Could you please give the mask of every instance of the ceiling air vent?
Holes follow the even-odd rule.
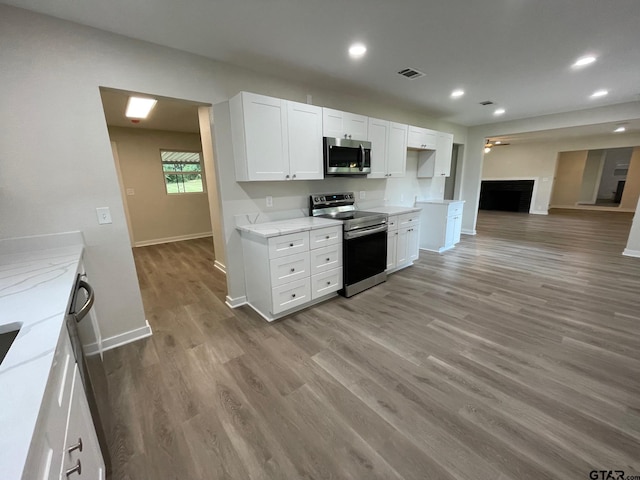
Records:
[[[487,100],[487,101],[480,102],[480,105],[485,106],[492,105],[495,103],[492,101]]]
[[[410,79],[414,79],[419,78],[425,76],[425,73],[424,73],[412,68],[406,68],[396,73]]]

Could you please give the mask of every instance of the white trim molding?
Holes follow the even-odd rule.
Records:
[[[147,319],[146,321],[146,326],[116,335],[102,340],[102,352],[110,350],[138,340],[152,336],[152,329]],[[99,353],[97,344],[90,344],[86,346],[88,355]]]
[[[215,260],[214,263],[214,267],[216,268],[224,274],[226,275],[226,266],[217,260]]]
[[[477,234],[477,231],[475,229],[473,230],[462,229],[461,232],[463,234],[468,235],[472,235],[472,236]]]
[[[227,295],[226,298],[226,302],[225,300],[226,305],[233,309],[237,308],[243,305],[247,304],[247,300],[246,296],[242,296],[234,298],[231,297]]]
[[[212,237],[213,233],[211,232],[204,232],[200,233],[192,234],[163,238],[150,240],[145,241],[135,242],[134,247],[141,247],[154,245],[158,244],[176,242],[195,239],[201,238]]]
[[[623,252],[624,257],[625,256],[636,257],[640,257],[640,250],[633,250],[626,248],[625,249]]]
[[[550,205],[549,209],[562,209],[577,210],[600,211],[606,211],[616,213],[616,212],[627,213],[633,213],[636,211],[633,209],[606,206],[588,205],[584,205]]]

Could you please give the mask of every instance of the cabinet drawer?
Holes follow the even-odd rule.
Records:
[[[309,252],[305,252],[278,258],[270,260],[270,264],[271,286],[273,287],[306,277],[310,276],[309,269],[310,264],[309,257]]]
[[[328,294],[340,290],[343,286],[343,271],[341,267],[316,275],[313,275],[311,279],[311,287],[312,299],[314,300]]]
[[[450,203],[448,207],[448,216],[454,216],[462,213],[463,209],[463,203]]]
[[[404,214],[399,215],[398,220],[398,228],[408,227],[415,224],[419,222],[420,214],[419,212],[414,212],[410,213]]]
[[[272,314],[278,314],[287,310],[301,305],[311,301],[310,277],[306,277],[306,278],[285,284],[272,289]]]
[[[399,221],[398,215],[392,215],[394,216],[389,216],[387,222],[388,227],[388,231],[393,231],[397,230],[398,226],[398,219]]]
[[[310,249],[313,249],[330,245],[337,244],[342,242],[342,228],[341,224],[336,226],[328,227],[310,231]]]
[[[309,231],[285,235],[269,238],[268,242],[269,258],[271,259],[308,251],[309,247]]]
[[[310,251],[311,275],[313,275],[340,267],[342,266],[342,243],[338,244],[316,249]]]

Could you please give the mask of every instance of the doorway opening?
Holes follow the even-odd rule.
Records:
[[[458,173],[460,170],[461,159],[463,146],[459,144],[453,144],[451,162],[450,176],[446,177],[445,182],[443,199],[448,200],[453,200],[460,197],[459,196],[460,178]]]

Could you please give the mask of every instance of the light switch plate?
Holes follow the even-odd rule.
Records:
[[[96,211],[98,219],[98,223],[101,224],[111,224],[112,222],[110,211],[109,207],[98,207],[100,208],[96,208]]]
[[[131,196],[135,195],[135,190],[132,188],[127,188],[126,190],[126,194],[127,196]]]
[[[366,198],[366,191],[360,191],[359,194],[359,199],[363,200],[364,199]]]

